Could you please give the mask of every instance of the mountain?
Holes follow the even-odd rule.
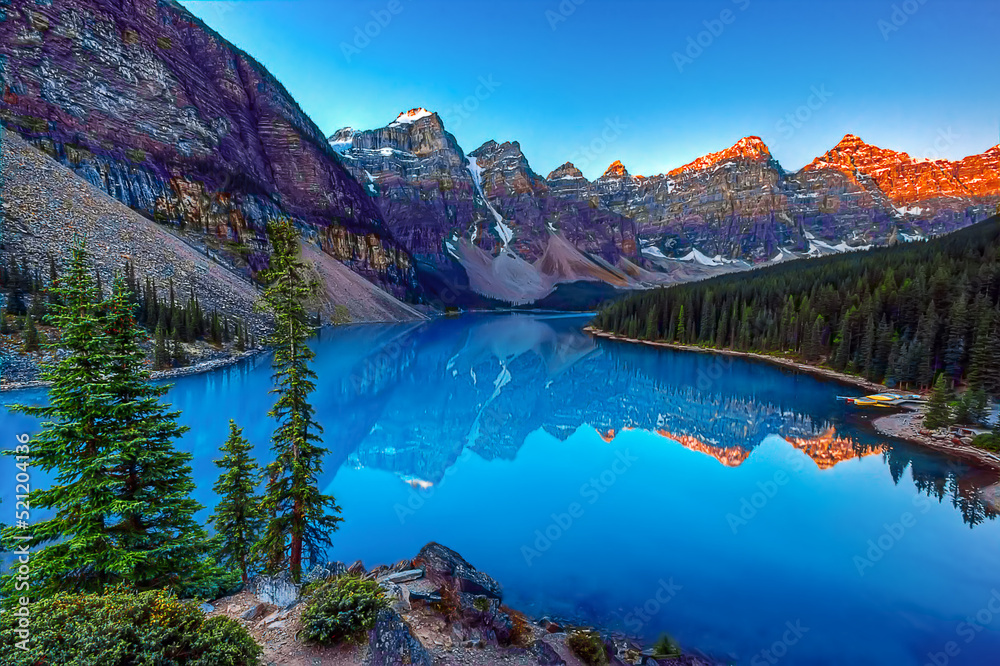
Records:
[[[411,256],[386,228],[379,207],[343,166],[324,136],[274,77],[250,56],[233,46],[172,0],[52,0],[48,2],[7,4],[0,22],[0,75],[3,81],[0,122],[107,193],[146,217],[182,229],[190,240],[248,274],[265,267],[267,260],[266,223],[281,216],[293,216],[306,237],[336,259],[398,296],[412,296],[416,285]]]
[[[531,304],[540,302],[558,289],[559,285],[578,282],[628,287],[639,283],[616,266],[623,258],[637,259],[635,225],[631,220],[599,206],[597,202],[575,191],[574,182],[586,191],[590,185],[572,165],[566,165],[554,180],[535,174],[517,142],[487,142],[467,155],[446,129],[439,115],[419,107],[402,113],[385,128],[359,131],[346,127],[330,137],[330,145],[340,153],[346,166],[378,199],[387,227],[414,254],[424,287],[435,295],[438,306],[461,305]]]
[[[466,154],[437,114],[419,107],[402,113],[387,127],[359,132],[346,127],[329,139],[353,174],[377,197],[388,227],[415,254],[424,287],[466,305],[470,293],[486,298],[488,304],[565,303],[607,298],[619,290],[690,281],[801,257],[826,255],[927,237],[967,226],[990,215],[1000,200],[1000,147],[958,162],[915,160],[904,154],[869,146],[853,135],[799,172],[786,172],[760,137],[745,137],[726,149],[700,157],[667,173],[648,177],[633,175],[617,160],[593,183],[569,162],[544,177],[533,171],[518,142],[488,142]],[[585,284],[583,300],[575,291]]]
[[[916,160],[903,153],[878,149],[849,134],[838,146],[797,173],[786,173],[759,137],[745,137],[730,148],[697,159],[668,173],[648,178],[630,176],[620,163],[614,163],[602,179],[629,179],[629,183],[602,194],[602,203],[636,220],[646,253],[709,257],[747,260],[756,263],[800,256],[815,256],[951,231],[989,217],[1000,200],[1000,146],[958,162]]]
[[[122,269],[126,260],[132,262],[138,282],[154,281],[165,302],[171,282],[182,303],[192,293],[196,295],[204,312],[214,312],[233,321],[243,320],[254,334],[261,336],[267,332],[271,317],[256,311],[257,289],[248,279],[198,252],[166,229],[125,206],[8,131],[2,131],[0,165],[3,177],[0,187],[3,261],[5,265],[17,264],[47,276],[49,257],[59,261],[68,256],[78,237],[85,238],[104,285],[112,284],[115,272]]]
[[[149,279],[156,284],[163,299],[168,299],[170,282],[183,302],[189,294],[194,294],[205,312],[217,311],[229,321],[244,321],[259,338],[268,332],[271,318],[255,309],[259,289],[247,276],[195,248],[180,235],[130,209],[9,131],[0,130],[0,174],[0,221],[2,261],[47,273],[49,257],[59,261],[68,256],[77,238],[85,238],[105,285],[110,285],[127,260],[131,263],[139,285]],[[303,257],[313,265],[326,295],[314,304],[332,318],[335,304],[345,306],[352,322],[387,322],[419,320],[425,317],[313,246],[303,242]]]
[[[888,197],[897,213],[906,217],[928,222],[919,225],[928,233],[937,233],[968,224],[968,210],[983,206],[986,216],[991,212],[988,202],[995,202],[1000,189],[1000,144],[982,154],[971,156],[959,161],[916,159],[904,153],[879,148],[865,143],[859,137],[849,134],[831,150],[808,165],[801,173],[810,175],[836,172],[853,181],[862,189],[881,193]]]

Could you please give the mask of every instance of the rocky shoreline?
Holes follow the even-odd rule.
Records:
[[[167,380],[207,372],[232,365],[244,360],[250,359],[267,351],[264,347],[237,353],[226,353],[217,357],[198,362],[191,365],[172,369],[152,372],[150,377],[154,381]],[[29,380],[27,381],[5,381],[0,384],[0,393],[49,387],[49,382],[37,380]],[[6,355],[2,360],[5,370],[10,358],[19,360],[23,359],[24,355],[11,357]],[[32,369],[37,376],[38,371],[37,364],[33,364]],[[20,366],[26,365],[22,360]],[[4,379],[8,378],[5,372]]]
[[[503,604],[502,585],[485,573],[476,569],[456,552],[437,543],[430,543],[413,559],[367,570],[360,561],[349,566],[337,561],[314,567],[305,577],[306,585],[346,574],[377,580],[391,605],[379,613],[375,627],[368,632],[367,642],[328,647],[305,644],[298,639],[303,611],[309,595],[285,577],[252,579],[247,587],[235,595],[211,602],[204,607],[207,614],[228,617],[242,624],[265,650],[260,663],[287,666],[398,666],[406,663],[416,666],[586,666],[566,644],[575,631],[595,635],[604,647],[608,666],[712,666],[715,662],[699,654],[685,653],[669,658],[654,658],[652,650],[625,636],[584,627],[570,627],[548,618],[533,620]]]
[[[923,412],[908,410],[904,412],[882,416],[872,421],[874,427],[879,434],[894,437],[935,449],[956,457],[964,459],[1000,473],[1000,456],[962,442],[943,432],[930,432],[922,427]]]
[[[879,434],[894,437],[957,457],[996,472],[1000,472],[1000,457],[988,451],[955,440],[938,433],[929,433],[918,426],[923,417],[923,412],[909,410],[901,413],[889,414],[875,419],[871,422]],[[588,325],[584,331],[596,337],[622,342],[635,343],[655,347],[758,360],[855,386],[871,392],[879,392],[887,390],[886,386],[858,377],[784,358],[752,352],[742,352],[724,349],[710,349],[697,346],[635,339],[610,333]]]

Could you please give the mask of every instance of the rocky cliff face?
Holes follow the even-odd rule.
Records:
[[[154,220],[200,231],[220,253],[249,271],[261,269],[267,262],[266,222],[290,214],[303,226],[305,235],[355,270],[402,296],[416,286],[410,256],[385,228],[379,208],[343,167],[321,132],[282,87],[260,64],[212,31],[173,0],[53,0],[49,2],[7,4],[0,19],[0,75],[3,81],[0,121],[126,205]]]
[[[1000,200],[1000,146],[958,162],[913,160],[907,154],[880,149],[849,135],[837,147],[796,174],[785,171],[758,137],[746,137],[728,149],[707,155],[668,173],[648,178],[632,175],[617,161],[597,183],[601,203],[637,221],[645,255],[655,263],[661,254],[721,264],[727,260],[772,261],[798,256],[813,256],[952,231],[990,216]]]
[[[602,207],[586,193],[590,185],[571,164],[546,180],[532,170],[518,143],[487,142],[467,155],[445,128],[438,114],[418,108],[402,113],[385,128],[363,131],[346,128],[331,136],[330,145],[341,154],[350,171],[376,195],[388,227],[412,252],[420,264],[425,286],[439,294],[440,305],[467,304],[471,294],[491,302],[534,303],[551,294],[559,284],[582,281],[627,287],[635,281],[614,267],[624,257],[637,258],[633,221]]]
[[[918,231],[927,235],[947,232],[986,218],[994,212],[1000,191],[1000,146],[996,146],[982,154],[971,156],[959,161],[916,159],[906,153],[883,149],[867,144],[858,137],[849,134],[834,148],[805,167],[798,175],[799,181],[839,179],[860,198],[867,193],[875,205],[894,219],[902,218]]]

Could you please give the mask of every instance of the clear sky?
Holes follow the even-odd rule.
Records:
[[[518,141],[535,171],[543,175],[570,159],[593,179],[618,158],[633,174],[652,175],[729,146],[745,135],[760,135],[786,169],[798,169],[852,132],[870,143],[924,157],[959,158],[984,151],[1000,140],[1000,1],[979,0],[181,0],[194,14],[269,68],[327,135],[344,126],[366,129],[387,125],[402,111],[419,105],[440,113],[467,153],[487,140]]]

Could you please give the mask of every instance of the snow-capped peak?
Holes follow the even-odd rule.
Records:
[[[401,113],[390,126],[409,125],[423,118],[429,117],[433,115],[433,113],[421,107]]]

